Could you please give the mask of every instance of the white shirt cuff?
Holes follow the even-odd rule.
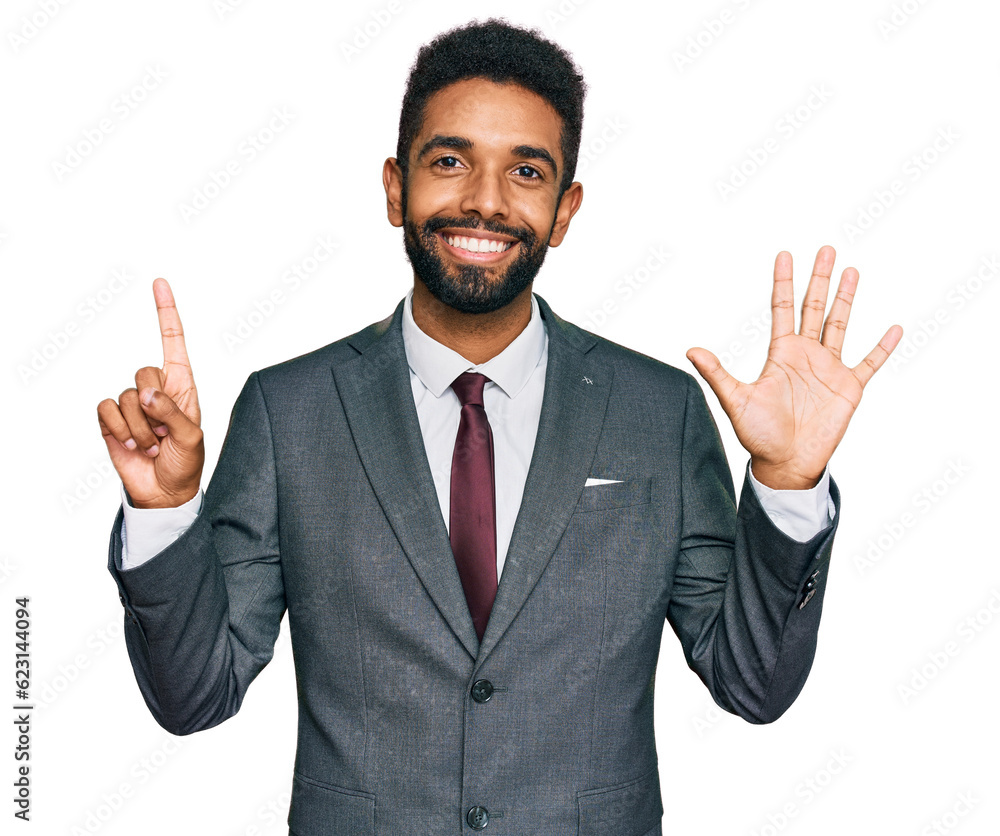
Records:
[[[799,542],[806,542],[829,526],[835,515],[835,507],[829,491],[829,467],[825,469],[817,485],[811,489],[799,490],[777,490],[769,488],[758,481],[748,466],[752,487],[761,505],[774,525],[787,536]]]
[[[122,529],[122,568],[126,570],[141,565],[178,539],[194,522],[201,510],[203,495],[201,489],[193,499],[175,508],[151,509],[141,509],[131,506],[124,485],[120,485],[124,518]]]

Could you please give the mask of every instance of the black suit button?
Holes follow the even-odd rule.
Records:
[[[484,807],[476,806],[469,809],[466,818],[468,824],[474,830],[483,830],[487,827],[489,820],[489,813]]]
[[[120,593],[119,598],[119,599],[124,608],[126,602],[124,596]]]
[[[488,702],[491,698],[494,692],[494,687],[490,681],[483,679],[475,682],[472,687],[471,694],[473,699],[480,704]]]

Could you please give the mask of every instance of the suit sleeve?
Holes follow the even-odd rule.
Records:
[[[830,490],[837,512],[830,526],[805,543],[793,540],[777,529],[761,506],[746,476],[737,511],[732,480],[717,429],[699,385],[691,378],[688,387],[682,458],[682,532],[679,556],[667,618],[682,644],[687,662],[707,686],[714,700],[724,709],[754,723],[772,723],[791,705],[805,684],[814,656],[833,538],[839,520],[840,494],[832,479]]]
[[[121,510],[112,531],[108,567],[117,584],[124,609],[126,643],[140,691],[156,720],[171,733],[186,734],[216,725],[237,712],[250,683],[271,659],[285,607],[279,551],[276,475],[271,430],[263,396],[256,373],[249,378],[234,407],[227,436],[198,518],[176,541],[143,564],[128,570],[121,570]]]

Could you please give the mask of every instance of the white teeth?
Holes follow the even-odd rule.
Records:
[[[510,248],[514,242],[504,242],[493,239],[488,239],[472,238],[464,236],[444,236],[447,243],[454,247],[463,249],[470,252],[503,252]]]

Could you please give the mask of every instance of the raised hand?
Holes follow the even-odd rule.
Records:
[[[153,284],[163,350],[163,368],[147,367],[137,370],[134,387],[122,392],[117,402],[110,398],[103,400],[97,407],[100,426],[111,459],[135,507],[142,508],[177,507],[197,495],[204,462],[204,449],[197,393],[186,350],[182,326],[167,280],[158,277]]]
[[[858,407],[865,386],[895,348],[902,336],[902,328],[894,324],[857,367],[848,367],[841,360],[841,351],[859,276],[855,268],[844,269],[829,315],[823,320],[836,251],[830,245],[819,249],[803,304],[800,332],[795,334],[791,254],[783,251],[776,257],[774,272],[771,339],[765,366],[757,380],[749,385],[733,378],[709,350],[692,347],[686,355],[713,390],[732,423],[738,439],[750,454],[754,477],[773,489],[800,489],[814,487],[845,432],[854,410]]]

